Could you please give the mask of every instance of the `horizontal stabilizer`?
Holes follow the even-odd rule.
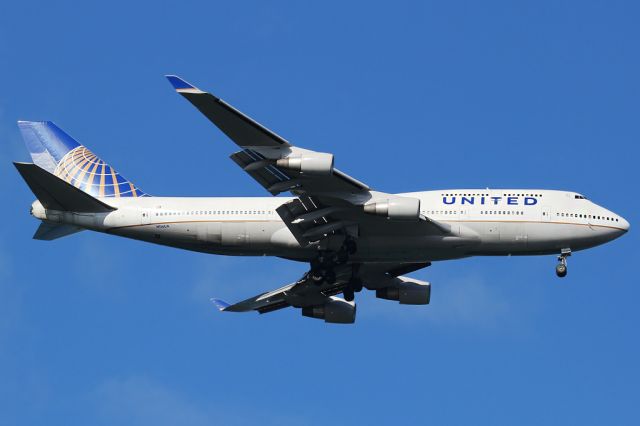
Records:
[[[71,225],[63,224],[58,224],[47,222],[42,222],[34,234],[33,239],[40,240],[49,241],[64,237],[81,231],[84,229],[79,227]]]
[[[35,164],[14,162],[14,164],[23,178],[34,194],[46,209],[89,213],[108,212],[116,209],[104,203],[43,169]]]

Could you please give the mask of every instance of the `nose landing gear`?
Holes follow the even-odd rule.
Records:
[[[555,271],[556,269],[556,275],[561,278],[566,276],[567,274],[567,259],[571,254],[571,250],[567,248],[568,249],[562,249],[561,252],[560,256],[558,256],[558,262],[559,262],[556,266]]]

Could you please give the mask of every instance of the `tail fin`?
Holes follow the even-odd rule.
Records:
[[[45,209],[88,213],[93,212],[108,212],[116,209],[108,205],[59,178],[35,164],[29,163],[16,163],[14,164],[25,181],[42,204]]]
[[[19,121],[18,124],[27,148],[35,164],[41,168],[56,176],[75,187],[95,197],[138,197],[147,195],[118,173],[111,167],[86,148],[80,144],[53,123],[49,121],[41,122]]]

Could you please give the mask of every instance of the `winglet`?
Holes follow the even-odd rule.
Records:
[[[187,82],[181,78],[175,75],[166,75],[166,77],[174,88],[178,93],[204,93],[199,89]]]
[[[211,302],[222,312],[223,311],[231,305],[225,301],[221,299],[211,298]]]

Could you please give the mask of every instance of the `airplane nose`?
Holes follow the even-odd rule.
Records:
[[[619,219],[619,225],[622,230],[626,233],[629,230],[630,226],[629,222],[625,219],[621,217]]]

